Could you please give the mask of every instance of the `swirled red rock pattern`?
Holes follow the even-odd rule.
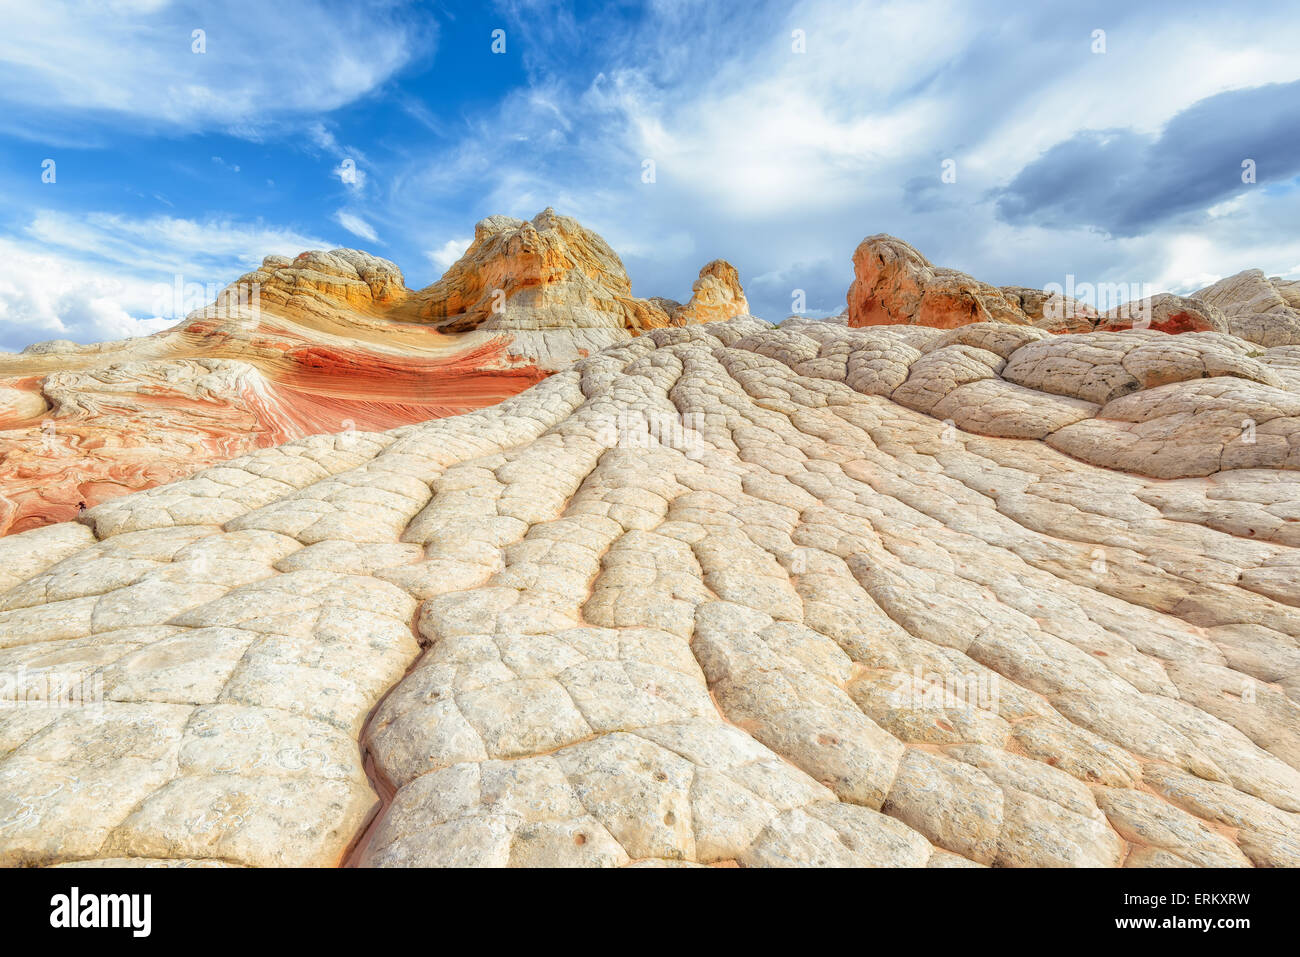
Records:
[[[273,255],[176,328],[147,338],[88,346],[46,342],[15,356],[0,356],[0,535],[67,519],[114,496],[155,486],[241,454],[312,434],[382,429],[464,412],[500,401],[592,352],[650,328],[728,319],[748,311],[735,268],[719,260],[702,269],[689,303],[635,299],[621,261],[597,234],[548,209],[529,222],[493,216],[478,225],[475,243],[443,279],[424,290],[409,290],[396,264],[355,250],[308,251],[292,259]]]

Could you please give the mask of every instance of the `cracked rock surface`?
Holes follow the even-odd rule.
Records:
[[[0,864],[465,865],[1300,866],[1300,383],[1287,347],[1263,349],[1221,333],[1095,332],[1062,338],[1004,322],[941,328],[740,320],[657,330],[601,352],[494,407],[385,432],[313,436],[209,468],[191,478],[106,502],[71,522],[0,539]],[[44,707],[57,682],[91,689],[76,706]]]

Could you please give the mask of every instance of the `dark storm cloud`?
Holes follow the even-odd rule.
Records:
[[[1290,178],[1300,173],[1300,81],[1221,93],[1202,100],[1174,116],[1158,136],[1123,129],[1084,130],[1059,143],[1023,168],[1008,186],[995,193],[999,217],[1010,224],[1071,228],[1087,224],[1117,236],[1134,236],[1176,215],[1201,211],[1249,187],[1242,181],[1244,159],[1255,160],[1257,186]]]

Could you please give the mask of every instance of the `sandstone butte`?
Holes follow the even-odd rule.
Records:
[[[0,863],[11,865],[465,865],[1300,866],[1300,319],[1295,286],[1247,272],[1206,289],[1187,307],[1227,328],[1171,334],[1151,328],[1054,333],[1036,326],[1024,299],[930,267],[891,239],[859,267],[846,318],[770,325],[747,316],[678,326],[674,308],[594,294],[589,273],[523,288],[535,326],[523,340],[535,364],[562,348],[591,353],[501,403],[424,422],[294,439],[98,505],[70,521],[0,538],[0,669],[13,700],[40,683],[75,682],[83,707],[0,707]],[[428,321],[485,332],[484,284],[453,268],[435,298],[403,293],[396,281],[360,280]],[[542,271],[554,247],[489,220],[476,242]],[[292,307],[305,323],[322,300],[314,293]],[[582,338],[554,343],[569,313]],[[700,283],[730,285],[730,271],[711,268]]]
[[[968,323],[986,321],[1033,326],[1054,333],[1125,330],[1136,326],[1168,333],[1217,331],[1269,346],[1300,343],[1300,280],[1266,279],[1260,270],[1247,270],[1186,298],[1166,292],[1100,313],[1093,306],[1061,295],[1023,287],[993,287],[957,270],[934,266],[914,247],[891,236],[880,234],[864,239],[853,255],[855,278],[849,292],[847,313],[849,326],[904,324],[950,329]]]
[[[720,260],[703,267],[689,303],[633,298],[624,265],[601,237],[549,208],[529,222],[498,215],[478,223],[473,244],[440,281],[421,291],[409,290],[397,265],[356,250],[311,251],[291,259],[274,256],[227,288],[214,303],[158,335],[90,346],[58,341],[38,344],[19,354],[0,353],[0,535],[67,519],[111,497],[160,484],[242,454],[313,434],[386,428],[469,411],[513,395],[580,357],[653,328],[731,318],[749,311],[734,268]]]

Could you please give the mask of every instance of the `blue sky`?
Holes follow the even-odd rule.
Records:
[[[840,2],[472,3],[108,0],[0,0],[0,349],[54,337],[90,341],[152,331],[174,320],[155,309],[159,284],[229,282],[268,254],[350,245],[396,261],[414,288],[433,282],[469,241],[476,220],[497,212],[528,218],[549,204],[602,233],[626,262],[636,293],[685,299],[701,264],[721,256],[738,266],[755,314],[779,321],[801,288],[814,316],[842,310],[855,244],[876,231],[902,236],[932,259],[996,283],[1133,282],[1186,292],[1248,266],[1283,275],[1300,275],[1300,21],[1288,4],[1117,3]],[[1241,162],[1254,160],[1257,182],[1242,183]],[[491,51],[496,29],[505,31],[505,53]],[[43,161],[54,160],[55,182],[42,182]],[[642,182],[645,160],[654,160],[655,182]],[[204,52],[194,52],[193,31],[203,30]],[[949,159],[957,181],[940,177]]]

